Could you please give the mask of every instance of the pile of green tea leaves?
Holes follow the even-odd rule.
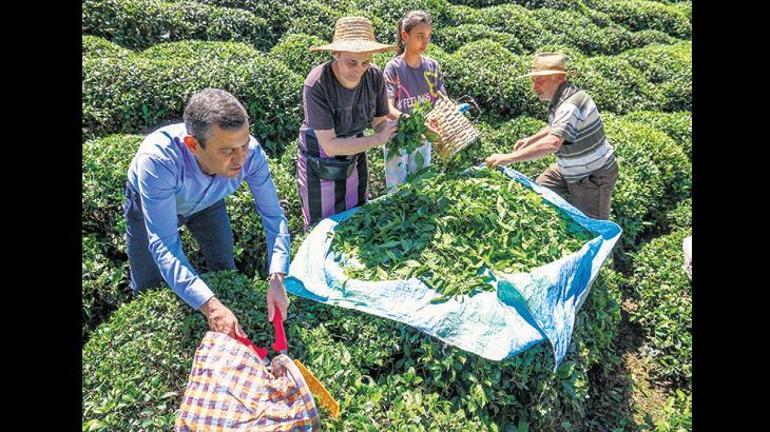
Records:
[[[506,273],[525,271],[553,261],[578,250],[593,236],[588,230],[571,221],[567,215],[535,193],[496,170],[475,168],[461,172],[440,172],[433,170],[421,177],[403,185],[395,192],[368,204],[350,218],[342,222],[330,235],[334,237],[331,246],[332,252],[342,256],[341,263],[348,277],[361,280],[395,280],[416,277],[443,295],[442,301],[452,296],[470,294],[494,289],[481,274],[485,268]]]
[[[423,145],[423,137],[427,138],[432,141],[433,134],[425,124],[426,116],[432,109],[432,103],[428,100],[415,103],[415,104],[410,114],[399,117],[397,133],[386,145],[386,154],[385,159],[388,160],[400,154],[403,149],[405,155],[411,154],[417,148]],[[415,155],[415,159],[418,169],[423,167],[425,161],[420,153]]]

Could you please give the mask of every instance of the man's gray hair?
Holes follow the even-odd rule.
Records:
[[[215,124],[224,130],[235,130],[240,128],[249,120],[248,115],[242,104],[231,94],[225,90],[210,88],[206,88],[192,95],[189,100],[184,111],[183,118],[188,133],[196,138],[203,148],[205,145],[205,140],[209,138],[211,133],[211,126]]]

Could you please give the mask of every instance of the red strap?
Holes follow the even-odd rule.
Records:
[[[284,331],[283,318],[278,308],[276,307],[273,321],[274,335],[275,340],[273,344],[273,350],[276,352],[287,351],[287,340]]]

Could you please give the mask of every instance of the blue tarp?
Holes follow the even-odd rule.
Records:
[[[487,271],[498,289],[439,303],[430,303],[441,295],[417,279],[382,281],[365,281],[350,279],[345,276],[338,257],[329,252],[332,238],[326,235],[340,223],[361,209],[355,208],[323,220],[312,229],[294,257],[285,283],[287,292],[317,301],[361,311],[407,324],[452,345],[492,360],[508,358],[546,339],[552,345],[557,368],[566,353],[572,334],[576,313],[585,300],[601,266],[621,234],[620,226],[610,221],[591,219],[553,192],[535,183],[516,170],[506,168],[502,171],[514,181],[520,182],[563,210],[577,223],[596,235],[578,251],[525,273],[507,273]]]

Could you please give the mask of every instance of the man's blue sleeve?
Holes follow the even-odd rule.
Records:
[[[193,308],[197,309],[214,295],[204,281],[196,274],[182,250],[178,232],[175,193],[176,176],[172,168],[162,161],[149,156],[143,156],[138,159],[138,185],[149,243],[149,249],[163,277],[175,293]]]

